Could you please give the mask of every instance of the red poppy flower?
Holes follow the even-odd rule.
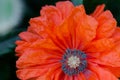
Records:
[[[116,21],[109,10],[103,11],[105,5],[101,5],[96,8],[96,10],[90,15],[86,15],[84,7],[85,6],[81,5],[75,7],[71,2],[67,1],[64,2],[60,2],[56,3],[56,6],[46,6],[42,8],[41,13],[40,11],[41,16],[34,18],[33,17],[30,21],[30,26],[27,31],[20,33],[19,37],[20,35],[21,40],[17,41],[16,44],[17,44],[16,51],[19,58],[16,63],[18,69],[17,71],[17,75],[19,79],[24,80],[118,80],[117,76],[118,77],[120,77],[120,28],[116,27]]]

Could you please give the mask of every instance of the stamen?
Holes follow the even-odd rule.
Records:
[[[70,57],[69,57],[67,62],[70,68],[74,68],[78,67],[80,63],[80,59],[76,56],[72,56]]]
[[[79,50],[73,49],[67,49],[64,55],[63,56],[62,60],[61,61],[62,66],[62,70],[67,74],[71,76],[71,75],[75,75],[80,73],[80,72],[84,71],[87,65],[86,56],[87,55],[83,52]]]

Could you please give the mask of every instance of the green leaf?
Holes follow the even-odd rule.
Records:
[[[0,55],[2,55],[10,52],[14,49],[12,48],[15,48],[15,41],[19,39],[19,37],[17,36],[14,37],[4,41],[0,42]]]
[[[83,0],[71,0],[75,6],[82,4],[83,4]]]

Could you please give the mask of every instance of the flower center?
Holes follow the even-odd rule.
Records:
[[[70,57],[69,57],[67,62],[70,68],[74,68],[78,67],[80,63],[80,59],[76,56],[72,56]]]
[[[61,62],[62,66],[62,69],[64,72],[65,73],[71,76],[71,75],[75,75],[80,73],[80,72],[84,71],[87,65],[86,56],[87,55],[83,52],[79,50],[73,49],[67,49],[65,53],[62,58]]]

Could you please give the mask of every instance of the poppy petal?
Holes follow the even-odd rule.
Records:
[[[58,2],[57,1],[56,6],[60,11],[62,15],[62,19],[64,20],[66,18],[70,15],[74,7],[74,6],[71,2],[67,1],[65,2]],[[66,12],[66,10],[67,10],[67,11]]]
[[[45,37],[46,33],[44,32],[46,27],[47,29],[48,27],[48,26],[46,22],[46,18],[45,18],[41,16],[42,17],[39,17],[31,18],[29,24],[30,22],[30,26],[29,26],[27,31],[38,35],[42,37],[43,39]],[[49,28],[50,28],[50,27],[49,26]]]
[[[58,71],[57,69],[55,76],[54,75],[54,80],[62,80],[62,77],[63,79],[65,75],[61,69],[59,69]]]
[[[119,41],[120,39],[120,28],[118,26],[112,36],[112,38],[113,38],[117,41]]]
[[[37,77],[37,79],[35,79],[35,80],[52,80],[49,77],[47,77],[47,75],[42,75],[43,76]],[[33,79],[34,80],[34,79]]]
[[[61,75],[60,64],[58,64],[51,67],[48,67],[48,71],[46,73],[38,77],[37,77],[37,79],[34,80],[58,80],[59,76]],[[59,72],[58,71],[59,71]],[[57,72],[58,72],[58,73]],[[62,76],[63,77],[63,76]]]
[[[33,49],[45,50],[48,49],[49,51],[52,50],[58,50],[56,51],[55,52],[59,51],[58,52],[64,53],[64,51],[63,50],[59,48],[59,44],[57,47],[51,39],[44,39],[42,40],[38,40],[31,44],[30,48]],[[59,55],[59,54],[58,53],[58,55]]]
[[[90,71],[91,70],[95,73],[96,73],[99,79],[100,80],[118,80],[118,78],[116,77],[110,72],[109,71],[102,68],[95,64],[91,64],[93,65],[90,64]]]
[[[83,47],[85,47],[89,42],[95,38],[96,34],[97,25],[97,21],[93,18],[91,16],[87,16],[85,12],[85,10],[83,6],[83,5],[79,6],[75,9],[77,10],[73,12],[75,13],[74,17],[76,21],[76,24],[78,24],[76,27],[76,39],[77,37],[76,41],[77,39],[76,43],[79,44],[81,45],[78,45],[78,48],[83,49]]]
[[[81,20],[78,21],[80,21],[79,24],[80,24],[76,29],[76,35],[77,39],[75,39],[81,41],[79,42],[77,41],[78,44],[81,44],[77,47],[81,49],[85,48],[86,44],[87,46],[88,44],[89,43],[95,38],[96,34],[97,24],[96,20],[89,16],[85,17],[87,18],[83,17],[84,18],[80,17]],[[85,19],[87,20],[84,20]]]
[[[56,45],[57,47],[58,45],[61,49],[66,50],[68,48],[72,48],[72,42],[71,38],[72,40],[71,32],[70,31],[73,26],[74,28],[74,25],[72,24],[74,24],[71,20],[70,18],[69,20],[70,16],[67,20],[63,20],[65,21],[58,27],[57,26],[54,32],[53,32],[49,30],[46,32],[50,32],[48,34],[49,36]],[[71,24],[67,24],[70,23],[71,22]],[[52,33],[52,34],[51,35],[51,33]]]
[[[103,12],[98,18],[97,16],[97,21],[99,22],[97,30],[97,39],[100,38],[110,37],[113,33],[115,30],[116,25],[117,25],[116,21],[113,17],[111,12],[107,10],[108,11]]]
[[[43,39],[41,37],[33,33],[29,32],[23,32],[18,35],[20,36],[22,40],[29,42],[33,42],[37,40],[38,39]]]
[[[97,6],[95,10],[91,15],[92,16],[96,18],[103,12],[104,12],[105,4],[103,4],[98,6]]]
[[[17,70],[16,74],[17,72],[17,77],[21,79],[21,80],[25,80],[38,77],[39,76],[41,76],[45,74],[48,70],[49,69],[45,68],[39,69],[41,68],[37,69],[35,68],[31,69],[25,68],[27,69],[23,69]]]
[[[59,26],[61,27],[57,27],[55,33],[52,38],[53,42],[57,45],[59,44],[59,47],[60,45],[63,50],[64,50],[68,48],[71,48],[72,46],[71,42],[71,38],[69,28],[69,26],[66,21],[64,23]],[[65,35],[64,36],[64,34],[65,34]],[[69,43],[69,44],[68,45],[68,43]]]
[[[116,67],[106,66],[102,66],[102,68],[104,68],[108,70],[112,73],[117,77],[120,77],[120,67]]]
[[[61,76],[64,77],[60,74],[62,73],[60,68],[60,64],[58,64],[52,67],[49,67],[49,69],[46,73],[41,76],[37,77],[37,79],[35,80],[57,80],[61,79]]]
[[[74,42],[74,46],[75,44],[77,45],[73,48],[77,47],[75,48],[80,48],[81,49],[87,44],[94,38],[95,38],[96,34],[97,25],[97,21],[90,16],[87,16],[85,12],[85,10],[83,6],[84,5],[79,5],[81,6],[78,6],[73,10],[69,19],[70,20],[72,21],[70,22],[72,27],[68,27],[72,30],[70,30],[72,35],[74,34],[75,35],[71,37],[74,37],[72,38]],[[73,28],[74,27],[76,28]],[[73,31],[74,30],[76,31]]]
[[[16,63],[17,67],[19,68],[23,68],[33,66],[37,65],[35,64],[42,66],[42,65],[46,65],[47,67],[47,65],[51,66],[57,63],[58,63],[61,58],[62,57],[58,55],[54,52],[50,52],[50,53],[45,51],[37,50],[33,51],[35,50],[26,50],[26,53],[25,53],[20,57]]]
[[[31,44],[31,43],[24,41],[16,41],[17,48],[16,46],[15,51],[18,53],[15,55],[20,56],[24,53],[24,52],[27,48],[28,50],[28,48]]]
[[[114,47],[114,39],[110,38],[103,38],[101,39],[92,41],[89,45],[88,43],[88,46],[87,46],[85,51],[88,53],[91,52],[89,53],[94,52],[101,52],[109,50]]]
[[[98,63],[96,64],[106,65],[114,67],[120,67],[120,48],[119,50],[120,46],[120,45],[116,45],[116,47],[115,47],[110,51],[101,53],[101,54],[97,60],[94,60],[94,62]],[[120,43],[119,42],[119,44],[120,44]]]
[[[50,68],[48,72],[47,71],[47,76],[52,80],[60,80],[62,76],[63,77],[64,77],[64,73],[63,72],[60,68],[61,68],[61,64],[58,64]]]
[[[86,70],[83,72],[86,79],[87,80],[99,80],[98,76],[92,71],[90,70]]]
[[[47,18],[46,21],[50,28],[51,25],[51,27],[54,26],[52,27],[57,26],[62,22],[62,16],[60,12],[56,7],[52,6],[45,6],[45,8],[44,6],[40,12],[41,16],[45,16],[43,17]]]
[[[64,80],[74,80],[74,77],[72,76],[65,75]]]
[[[81,74],[78,74],[77,78],[78,76],[78,80],[86,80],[85,75],[83,73],[79,73]]]

